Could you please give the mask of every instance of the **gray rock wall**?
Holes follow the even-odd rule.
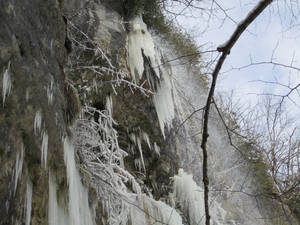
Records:
[[[64,46],[66,35],[66,25],[63,20],[60,3],[56,1],[41,1],[37,0],[27,1],[12,1],[0,1],[0,79],[1,101],[5,97],[5,101],[0,108],[0,202],[0,224],[15,224],[24,223],[26,219],[26,209],[25,205],[27,184],[29,181],[33,186],[32,209],[32,224],[47,224],[48,176],[48,170],[44,169],[41,160],[43,135],[45,131],[48,136],[48,156],[46,161],[58,174],[61,184],[64,185],[64,172],[62,145],[62,137],[65,131],[64,111],[64,94],[61,90],[64,84],[64,78],[62,69],[66,60],[66,51]],[[22,145],[24,148],[24,161],[22,165],[20,174],[16,180],[17,155],[21,156]],[[34,128],[35,118],[38,110],[41,114],[41,125],[35,135]],[[6,70],[10,79],[11,88],[10,93],[2,91],[7,85],[3,78]],[[16,186],[16,190],[14,194],[14,186]]]

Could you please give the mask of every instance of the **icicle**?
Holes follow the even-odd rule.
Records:
[[[44,164],[44,168],[48,167],[47,166],[47,160],[48,144],[48,134],[46,130],[45,132],[44,130],[42,139],[41,154],[41,162],[43,166]]]
[[[111,95],[108,95],[106,98],[106,109],[108,110],[109,114],[109,116],[112,116],[112,112],[113,108],[112,98]]]
[[[172,94],[173,90],[173,83],[171,79],[171,75],[166,69],[162,68],[162,76],[160,80],[160,84],[158,86],[157,91],[158,92],[153,95],[153,102],[155,106],[161,130],[164,138],[165,136],[165,126],[167,129],[171,129],[172,125],[172,120],[173,120],[175,116],[174,103]]]
[[[4,106],[6,98],[7,97],[8,97],[11,91],[12,86],[11,81],[10,67],[10,63],[9,61],[8,66],[3,75],[3,88],[2,92],[3,100],[3,106]]]
[[[148,134],[146,132],[142,131],[143,139],[147,144],[149,148],[149,150],[152,150],[151,143],[150,145],[150,140]]]
[[[139,150],[141,163],[143,168],[144,172],[146,172],[144,160],[143,155],[141,144],[141,138],[139,137],[137,137],[137,145]]]
[[[153,95],[153,100],[156,110],[158,117],[161,130],[164,137],[165,137],[165,127],[170,129],[172,125],[172,121],[175,115],[173,99],[172,94],[173,84],[171,80],[171,75],[169,70],[163,67],[160,67],[161,63],[160,56],[161,58],[161,53],[156,49],[152,38],[140,16],[138,16],[131,21],[132,26],[132,30],[128,36],[128,62],[131,72],[133,79],[141,79],[144,71],[144,58],[142,52],[150,61],[150,66],[154,69],[156,77],[160,79],[159,84],[153,82],[157,82],[156,80],[148,76],[147,77],[149,83],[155,83],[152,85],[157,87],[157,93]]]
[[[129,134],[129,137],[132,142],[136,145],[137,141],[136,139],[136,135],[134,133],[130,133],[132,134]]]
[[[144,70],[144,59],[142,53],[150,59],[150,62],[155,71],[157,76],[159,77],[159,73],[158,66],[153,64],[156,62],[155,47],[153,40],[149,32],[148,32],[146,24],[142,20],[141,16],[138,16],[131,21],[132,29],[128,36],[128,62],[131,72],[133,79],[138,78],[138,81],[142,77]]]
[[[41,130],[42,119],[41,110],[38,110],[35,115],[34,124],[34,134],[37,135],[38,135],[38,134]]]
[[[159,157],[160,155],[160,149],[158,145],[157,146],[156,142],[154,142],[154,151]]]
[[[24,154],[24,145],[22,142],[21,147],[20,153],[19,151],[17,154],[15,168],[15,172],[14,179],[15,177],[14,188],[14,193],[15,195],[18,183],[19,176],[21,175],[23,166]]]
[[[51,77],[51,81],[49,85],[47,87],[47,94],[48,104],[51,105],[53,101],[54,89],[54,81],[53,77]]]
[[[138,171],[142,171],[143,167],[143,164],[140,158],[136,158],[134,161],[135,167]]]
[[[93,85],[92,85],[95,90],[96,93],[98,93],[98,87],[97,80],[95,79],[93,79]]]
[[[30,180],[28,179],[27,183],[26,196],[26,223],[24,224],[29,225],[30,225],[31,217],[32,201],[32,184]]]
[[[29,97],[30,91],[28,87],[26,90],[25,99],[27,103],[29,99]]]

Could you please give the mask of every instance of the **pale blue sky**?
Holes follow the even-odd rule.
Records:
[[[241,37],[233,48],[223,67],[222,72],[227,71],[233,67],[240,67],[251,63],[250,57],[253,62],[270,61],[273,53],[273,61],[289,65],[293,62],[293,66],[300,68],[300,21],[297,17],[300,11],[297,7],[297,2],[292,7],[289,1],[276,1],[262,14],[255,21]],[[250,82],[256,80],[276,81],[286,84],[290,82],[293,86],[300,81],[299,72],[293,71],[279,67],[275,67],[271,65],[259,65],[240,70],[233,70],[219,76],[219,82],[217,87],[217,91],[222,92],[228,92],[234,90],[238,98],[242,98],[246,102],[251,102],[254,104],[259,97],[254,94],[267,93],[271,93],[276,94],[287,93],[288,90],[277,85],[268,85],[258,82]],[[206,44],[203,50],[214,49],[228,40],[237,25],[228,18],[223,20],[224,14],[220,9],[210,20],[209,24],[206,23],[208,17],[206,14],[200,15],[201,11],[185,11],[189,16],[192,14],[198,18],[178,16],[177,19],[182,26],[193,36],[199,45]],[[231,18],[237,22],[241,21],[256,4],[258,0],[254,1],[244,0],[227,0],[225,1],[216,1],[221,5],[223,9],[228,9],[226,12]],[[294,94],[293,99],[296,103],[300,98]],[[209,7],[209,4],[199,6]],[[289,107],[295,107],[292,103]],[[291,25],[292,29],[288,29]],[[207,3],[212,1],[206,1]]]

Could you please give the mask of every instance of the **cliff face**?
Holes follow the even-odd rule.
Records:
[[[9,0],[0,2],[0,63],[2,104],[0,111],[0,224],[49,224],[53,225],[118,224],[146,225],[155,223],[164,224],[204,224],[201,154],[201,109],[183,124],[194,111],[203,108],[207,91],[199,70],[184,60],[169,62],[178,57],[177,48],[158,34],[150,32],[140,16],[131,17],[130,9],[134,6],[133,1],[86,1],[73,0],[65,1],[30,1],[24,2]],[[257,179],[257,168],[230,145],[224,128],[216,112],[211,115],[209,147],[209,157],[211,213],[213,224],[277,224],[296,223],[284,208],[269,196],[264,194],[261,180]],[[78,118],[80,103],[82,110]]]
[[[1,136],[0,141],[1,162],[0,183],[0,212],[1,224],[14,224],[22,221],[28,223],[32,214],[31,224],[45,224],[47,220],[47,214],[48,188],[47,167],[55,168],[63,181],[64,175],[62,145],[61,138],[65,130],[64,113],[64,96],[61,90],[63,86],[63,79],[62,68],[66,59],[66,51],[64,47],[66,32],[66,25],[63,20],[59,3],[55,1],[27,1],[26,3],[17,1],[0,1],[1,32],[0,41],[1,94],[0,127]]]

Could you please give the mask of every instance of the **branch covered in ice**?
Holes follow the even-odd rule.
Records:
[[[98,200],[102,202],[108,219],[107,224],[123,224],[127,221],[128,207],[122,199],[127,199],[129,195],[128,189],[129,185],[134,193],[141,194],[141,188],[132,175],[122,167],[123,163],[123,158],[128,154],[119,147],[117,131],[112,127],[115,123],[111,116],[112,105],[110,99],[107,99],[107,103],[106,105],[108,109],[101,111],[91,107],[84,107],[83,111],[84,117],[77,121],[75,131],[75,147],[80,160],[81,169],[90,177],[92,185],[95,189],[97,193]]]

